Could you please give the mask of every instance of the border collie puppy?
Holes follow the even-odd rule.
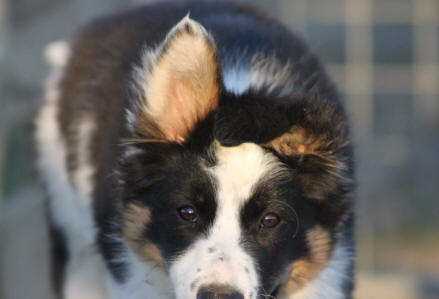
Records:
[[[56,67],[47,84],[45,102],[36,121],[40,168],[49,196],[48,207],[53,249],[53,281],[58,297],[67,299],[106,298],[140,299],[149,298],[205,299],[310,298],[351,298],[353,286],[353,207],[354,177],[352,148],[346,116],[335,87],[316,58],[307,48],[303,41],[279,24],[253,9],[228,3],[161,3],[102,18],[83,28],[69,45],[58,43],[48,48],[49,58]]]

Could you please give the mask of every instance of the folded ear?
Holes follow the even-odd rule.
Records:
[[[144,101],[140,106],[140,110],[136,120],[136,131],[147,138],[160,139],[171,142],[183,143],[199,120],[203,120],[211,111],[215,110],[218,104],[220,71],[218,66],[216,49],[213,40],[202,26],[187,16],[169,31],[165,40],[155,52],[145,54],[148,55],[149,65],[144,66],[149,73],[144,77],[146,81],[142,83]]]
[[[282,155],[290,157],[295,156],[300,156],[308,154],[315,154],[315,155],[319,153],[319,148],[325,145],[324,143],[326,138],[325,134],[319,135],[314,135],[302,128],[297,126],[293,126],[289,131],[274,139],[267,143],[266,146],[273,148],[277,152]]]
[[[311,98],[297,101],[291,110],[286,109],[291,126],[281,134],[262,144],[271,149],[281,156],[287,158],[288,163],[292,163],[302,181],[304,193],[311,199],[321,202],[329,198],[337,198],[342,202],[344,195],[349,193],[353,185],[352,179],[353,175],[352,146],[344,112],[331,102],[322,98]],[[338,201],[335,206],[343,206]]]

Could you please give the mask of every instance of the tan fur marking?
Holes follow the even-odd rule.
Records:
[[[182,143],[198,121],[205,118],[207,114],[217,108],[219,90],[216,51],[212,41],[211,42],[203,28],[195,22],[188,19],[177,25],[176,32],[172,32],[167,43],[148,80],[148,87],[145,92],[148,102],[143,105],[142,109],[144,113],[154,120],[166,140]]]
[[[138,204],[130,204],[127,208],[124,217],[123,234],[133,252],[142,260],[152,263],[160,267],[163,267],[163,258],[157,246],[149,242],[143,235],[145,227],[149,224],[151,217],[151,213],[149,209]]]
[[[317,274],[327,265],[331,250],[331,241],[329,232],[325,230],[322,227],[318,226],[307,233],[307,241],[310,248],[310,253],[309,257],[300,259],[292,263],[291,270],[288,281],[285,284],[281,293],[286,294],[291,294],[299,290],[316,277]]]
[[[128,206],[124,216],[124,234],[128,239],[135,240],[140,237],[146,225],[150,222],[151,214],[149,208],[143,207],[139,204],[135,204],[133,203]]]
[[[335,151],[349,145],[349,141],[332,140],[328,142],[326,134],[316,135],[312,135],[306,132],[306,130],[298,126],[294,126],[286,133],[265,144],[266,146],[271,148],[283,155],[289,157],[297,158],[301,168],[299,169],[305,194],[311,199],[320,201],[325,200],[328,193],[335,192],[338,187],[337,183],[327,184],[332,180],[342,178],[343,171],[348,169],[348,165],[343,161],[339,160],[336,155]],[[317,168],[321,169],[321,173],[317,176],[308,170]],[[305,159],[307,155],[317,158],[310,161]],[[322,192],[321,184],[325,185],[326,193]]]
[[[324,135],[315,137],[314,136],[310,136],[306,133],[305,129],[298,127],[294,126],[290,131],[274,139],[265,145],[271,147],[281,154],[288,156],[295,156],[309,154],[316,154],[318,149],[321,145],[325,137]]]

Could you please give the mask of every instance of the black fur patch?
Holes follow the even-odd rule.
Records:
[[[244,232],[243,237],[243,244],[252,254],[260,268],[259,274],[262,282],[261,290],[265,290],[266,294],[271,294],[279,285],[285,274],[286,268],[291,261],[307,255],[308,249],[305,240],[305,232],[314,224],[313,215],[313,210],[309,203],[305,199],[300,191],[300,182],[292,176],[292,178],[280,181],[274,180],[270,180],[260,184],[259,185],[250,199],[243,207],[241,213],[241,221]],[[260,226],[261,218],[267,213],[275,213],[280,216],[281,222],[274,228],[264,228]],[[288,248],[288,250],[279,250],[282,248]]]
[[[139,145],[145,153],[124,162],[124,170],[126,170],[124,178],[126,187],[124,198],[125,202],[135,201],[149,208],[151,212],[151,221],[144,233],[144,237],[158,246],[166,261],[170,261],[174,257],[185,250],[198,235],[207,232],[214,219],[216,210],[215,186],[212,180],[201,166],[202,156],[198,153],[200,144],[195,142],[188,145],[189,150],[179,145],[160,143]],[[196,223],[187,222],[180,217],[178,213],[179,207],[192,206],[198,210],[200,216]]]

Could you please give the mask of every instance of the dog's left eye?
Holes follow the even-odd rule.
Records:
[[[267,213],[261,220],[261,227],[269,228],[273,228],[278,225],[280,221],[280,217],[277,214],[273,213]]]
[[[198,219],[198,212],[195,207],[191,206],[185,206],[178,209],[179,214],[182,219],[191,222],[196,222]]]

